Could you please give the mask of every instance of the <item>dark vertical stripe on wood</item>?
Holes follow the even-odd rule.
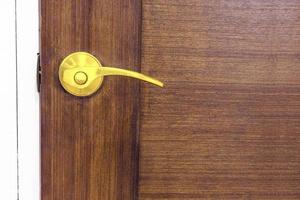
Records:
[[[138,81],[123,77],[107,77],[99,92],[88,98],[79,98],[66,93],[60,85],[58,78],[58,70],[60,62],[69,54],[76,51],[86,51],[92,53],[102,61],[104,65],[109,65],[139,71],[140,66],[141,0],[42,0],[40,4],[41,30],[41,62],[42,72],[41,99],[41,152],[42,200],[79,200],[88,199],[93,200],[132,199],[136,196],[138,155],[137,149],[138,145],[137,133],[139,88]]]

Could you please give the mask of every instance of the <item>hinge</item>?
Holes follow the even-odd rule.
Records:
[[[36,79],[37,77],[37,91],[40,92],[41,86],[41,73],[40,58],[40,53],[37,53],[37,72],[36,77],[37,75]]]

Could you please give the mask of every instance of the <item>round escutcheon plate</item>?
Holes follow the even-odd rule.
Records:
[[[64,89],[68,92],[76,96],[89,96],[96,92],[100,87],[103,81],[103,76],[99,76],[99,71],[102,66],[98,59],[92,55],[88,53],[84,52],[76,52],[71,54],[64,59],[60,65],[59,70],[59,79]]]

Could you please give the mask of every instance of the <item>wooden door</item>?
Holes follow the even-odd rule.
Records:
[[[42,70],[41,99],[42,191],[42,200],[64,200],[165,199],[176,200],[199,199],[300,199],[300,67],[299,63],[300,31],[300,2],[293,0],[262,1],[258,0],[103,0],[43,0],[41,4],[41,66]],[[108,77],[96,95],[83,98],[74,97],[63,90],[58,80],[58,67],[64,57],[75,51],[86,51],[100,58],[105,64],[143,72],[164,81],[166,87],[161,89],[123,77]]]

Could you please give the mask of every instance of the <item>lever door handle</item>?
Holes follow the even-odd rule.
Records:
[[[164,84],[158,80],[140,73],[128,70],[118,68],[110,67],[104,67],[97,58],[90,54],[85,52],[75,52],[66,57],[62,62],[59,68],[59,79],[64,89],[73,95],[78,96],[88,96],[94,93],[99,89],[102,84],[105,75],[106,76],[115,75],[131,77],[148,82],[160,87],[163,87]]]

